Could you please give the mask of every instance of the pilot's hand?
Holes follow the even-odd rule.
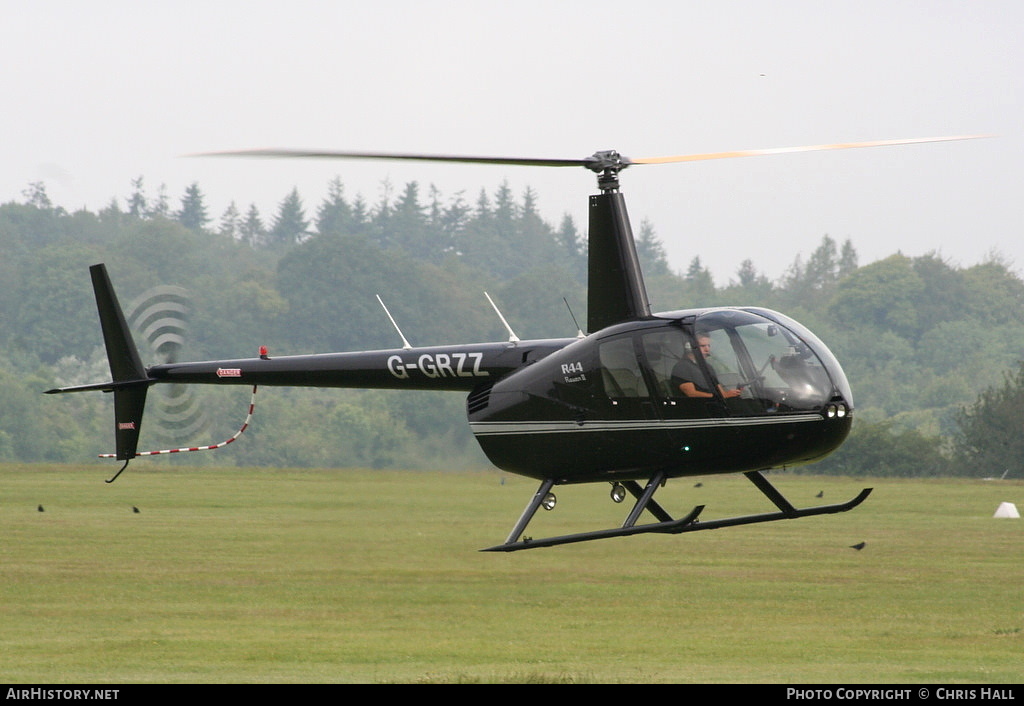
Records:
[[[729,398],[734,398],[738,397],[742,394],[742,390],[738,388],[734,389],[724,391],[724,397]]]

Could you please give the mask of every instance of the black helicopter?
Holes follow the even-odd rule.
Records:
[[[398,330],[404,347],[387,350],[273,357],[262,351],[256,358],[143,365],[103,263],[90,268],[112,380],[108,382],[49,390],[54,393],[100,390],[114,393],[116,453],[105,455],[124,461],[117,477],[134,457],[158,453],[137,451],[148,387],[158,383],[241,385],[286,386],[444,390],[465,393],[469,426],[490,461],[499,468],[541,481],[505,542],[483,551],[511,551],[643,533],[673,534],[848,511],[866,500],[870,487],[845,503],[797,509],[762,474],[766,470],[815,462],[840,447],[851,429],[854,406],[851,388],[837,360],[822,341],[802,325],[778,312],[753,306],[692,309],[652,313],[619,180],[620,172],[629,166],[795,152],[970,139],[966,136],[851,143],[631,160],[611,150],[582,159],[542,159],[325,151],[265,150],[211,153],[217,156],[392,159],[585,168],[597,174],[599,192],[589,200],[587,333],[564,339],[521,340],[509,329],[508,341],[412,348]],[[676,519],[654,500],[655,491],[672,478],[741,472],[778,508],[775,512],[702,521],[703,505]],[[635,502],[620,527],[545,538],[524,538],[523,533],[539,508],[554,508],[554,485],[609,482],[614,502],[632,494]],[[645,510],[655,522],[638,523]],[[218,448],[227,443],[172,451]]]

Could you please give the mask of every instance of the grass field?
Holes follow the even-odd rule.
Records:
[[[488,471],[469,473],[362,471],[181,470],[137,462],[111,485],[112,466],[0,466],[0,680],[9,683],[491,683],[1024,683],[1024,520],[991,518],[1002,500],[1024,508],[1024,483],[1017,481],[850,479],[773,474],[772,481],[798,506],[845,501],[866,484],[876,489],[863,506],[843,514],[673,536],[640,536],[506,554],[478,552],[503,540],[535,488],[535,482]],[[670,482],[657,497],[674,515],[706,503],[705,519],[768,510],[767,500],[740,475]],[[629,508],[609,502],[606,485],[562,487],[556,511],[540,514],[528,533],[537,536],[614,526]]]

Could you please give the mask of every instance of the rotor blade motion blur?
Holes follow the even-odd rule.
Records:
[[[732,151],[683,155],[635,159],[631,160],[633,164],[656,164],[723,159],[803,152],[846,149],[902,145],[935,142],[975,139],[990,137],[990,135],[970,135],[968,136],[954,136],[927,138],[917,138],[847,143],[840,143],[793,147]]]
[[[586,166],[586,159],[559,159],[467,156],[451,155],[374,152],[361,152],[267,148],[233,151],[221,151],[195,154],[190,156],[258,157],[265,158],[303,158],[348,159],[401,160],[467,163],[507,165],[570,167]]]
[[[601,151],[583,159],[566,159],[480,156],[410,153],[346,151],[270,148],[196,153],[188,156],[219,157],[294,158],[391,160],[548,167],[583,167],[599,175],[599,185],[603,191],[618,189],[617,174],[631,165],[676,163],[803,152],[889,146],[984,138],[992,135],[968,135],[812,145],[795,147],[743,150],[631,159],[613,150]]]

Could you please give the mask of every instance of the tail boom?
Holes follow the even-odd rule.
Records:
[[[89,267],[111,375],[111,381],[50,389],[48,394],[90,391],[112,392],[114,396],[116,453],[100,456],[126,461],[152,452],[137,452],[148,387],[156,383],[249,385],[276,386],[441,390],[470,392],[565,347],[576,339],[549,339],[472,344],[294,356],[272,357],[263,353],[257,358],[161,364],[146,368],[142,362],[104,264]],[[160,451],[174,453],[191,448]],[[234,439],[227,442],[205,448],[219,448]]]

